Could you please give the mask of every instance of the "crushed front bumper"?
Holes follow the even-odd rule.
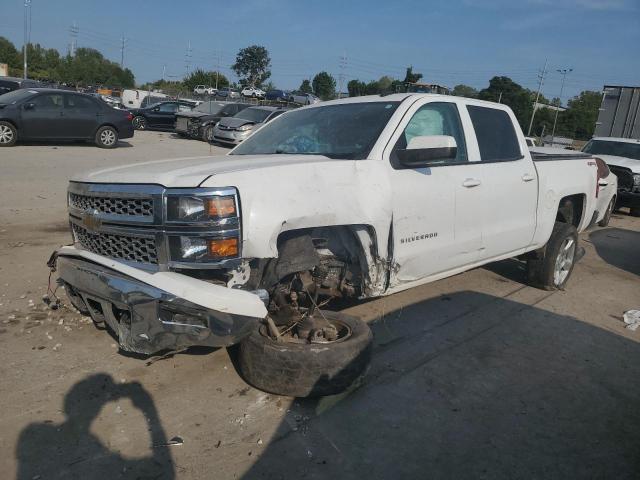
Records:
[[[257,322],[266,316],[266,308],[258,296],[250,292],[226,288],[173,272],[163,272],[149,273],[105,257],[72,247],[63,247],[55,252],[50,263],[64,284],[71,301],[81,310],[89,314],[98,323],[105,323],[117,336],[122,350],[145,354],[151,354],[164,350],[175,350],[196,345],[222,347],[237,343],[250,333]]]

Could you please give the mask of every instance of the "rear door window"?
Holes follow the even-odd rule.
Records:
[[[36,97],[31,101],[35,106],[36,109],[41,110],[63,110],[63,94],[43,94]]]
[[[497,109],[472,105],[468,105],[467,107],[476,135],[480,152],[481,160],[486,162],[507,161],[517,160],[522,158],[522,154],[515,129],[512,121],[506,111]]]
[[[96,103],[90,99],[79,95],[68,95],[64,95],[66,99],[65,108],[79,111],[90,112],[98,111],[98,107]]]

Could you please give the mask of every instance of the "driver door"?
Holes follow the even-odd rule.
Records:
[[[165,129],[173,127],[175,120],[175,114],[178,108],[176,103],[169,102],[167,103],[163,103],[152,109],[148,116],[150,127]]]
[[[392,147],[388,157],[392,169],[390,174],[393,203],[393,260],[397,268],[391,279],[391,289],[410,282],[416,281],[474,263],[478,258],[482,247],[481,194],[482,189],[481,166],[478,161],[470,161],[469,145],[475,145],[466,136],[457,102],[428,102],[422,101],[415,104],[404,118],[408,118],[391,140]],[[414,136],[446,135],[455,138],[457,149],[456,158],[430,162],[430,166],[422,168],[406,168],[400,162],[397,151],[406,147]]]

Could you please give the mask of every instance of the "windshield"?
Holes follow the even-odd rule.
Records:
[[[37,93],[38,92],[25,89],[18,89],[20,90],[15,90],[11,92],[0,95],[0,104],[14,104],[17,102],[27,98]]]
[[[219,112],[225,105],[224,103],[216,102],[206,102],[199,105],[193,110],[199,112],[211,114],[215,114]]]
[[[230,154],[234,155],[271,154],[293,154],[324,155],[331,158],[358,159],[366,158],[378,137],[400,102],[363,102],[323,106],[316,108],[306,108],[289,112],[273,122],[270,122],[241,144]]]
[[[583,152],[591,154],[596,154],[616,156],[629,158],[637,160],[640,160],[640,143],[633,143],[613,141],[603,140],[592,140],[583,148]]]
[[[234,115],[234,117],[250,121],[256,123],[261,123],[273,112],[270,110],[259,109],[253,108],[247,108]]]

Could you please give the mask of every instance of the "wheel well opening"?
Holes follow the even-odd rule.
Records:
[[[563,197],[560,201],[556,217],[556,221],[573,225],[577,228],[580,224],[583,216],[584,206],[584,195],[579,194]]]

